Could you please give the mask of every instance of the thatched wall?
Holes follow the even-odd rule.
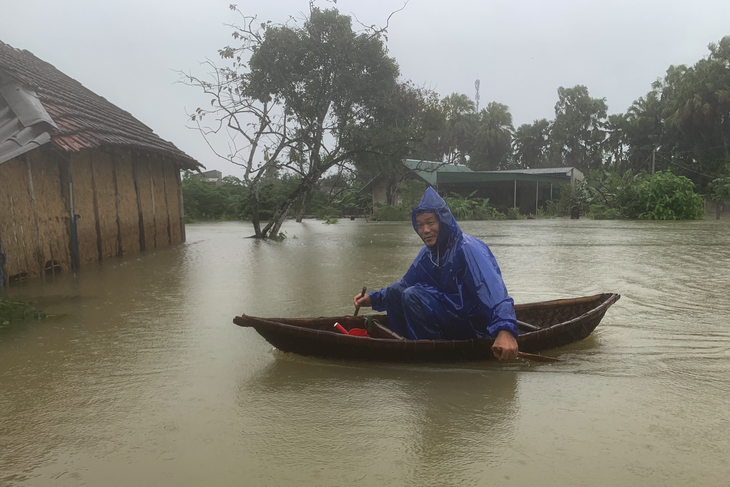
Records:
[[[161,156],[134,153],[120,150],[90,150],[70,154],[44,149],[39,149],[0,165],[0,238],[8,258],[5,274],[12,277],[25,274],[29,277],[43,276],[47,273],[72,268],[74,249],[72,244],[71,203],[77,215],[78,257],[81,264],[178,243],[184,240],[184,221],[181,216],[179,168],[171,161]]]
[[[9,269],[24,269],[36,267],[34,252],[36,241],[35,223],[30,196],[28,190],[28,170],[25,161],[15,159],[0,165],[0,237],[3,243],[3,249],[7,255],[7,264],[6,271],[13,272]]]
[[[45,157],[39,150],[27,154],[26,163],[31,169],[32,186],[29,192],[31,199],[35,198],[36,229],[38,233],[37,238],[40,249],[38,261],[45,269],[46,263],[57,262],[60,266],[68,268],[70,264],[70,254],[67,236],[67,221],[68,213],[60,182],[60,173],[59,158],[53,158]]]
[[[134,180],[136,187],[136,194],[139,218],[138,217],[140,236],[139,238],[141,250],[155,247],[155,220],[157,208],[153,199],[152,179],[150,168],[150,162],[145,159],[134,160]]]
[[[133,159],[130,153],[122,153],[112,156],[111,161],[115,185],[115,202],[116,230],[118,234],[119,254],[132,254],[140,252],[139,235],[138,210],[132,168]]]
[[[115,170],[109,154],[92,152],[91,158],[92,183],[94,191],[94,221],[97,233],[97,249],[99,261],[108,256],[122,255],[119,241],[120,237],[117,223],[118,215],[116,202],[117,198],[114,177]]]
[[[92,154],[90,150],[84,152],[72,154],[70,158],[70,169],[73,186],[73,201],[76,214],[81,215],[77,220],[78,241],[80,262],[83,263],[98,260],[96,218],[94,211],[95,189],[93,174]]]
[[[181,186],[180,171],[168,165],[162,165],[164,172],[164,186],[165,202],[167,209],[167,219],[166,226],[168,233],[168,239],[170,243],[184,241],[184,219],[181,206],[182,190]]]
[[[45,155],[39,151],[34,151],[22,157],[12,160],[0,165],[0,236],[3,242],[3,250],[7,255],[6,274],[11,276],[25,273],[31,276],[41,274],[47,265],[55,261],[62,267],[70,267],[70,256],[66,228],[68,213],[65,208],[65,200],[61,191],[59,163],[51,154]]]

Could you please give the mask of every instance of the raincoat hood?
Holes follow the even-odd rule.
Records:
[[[439,232],[436,247],[443,251],[452,246],[461,237],[462,232],[449,208],[443,199],[432,187],[428,187],[425,192],[418,206],[412,212],[412,222],[414,230],[418,233],[418,229],[416,220],[416,216],[421,213],[435,213],[439,220]]]

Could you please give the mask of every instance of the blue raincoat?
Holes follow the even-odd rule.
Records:
[[[488,246],[483,242],[462,232],[445,202],[430,186],[412,213],[413,228],[417,231],[416,214],[433,211],[439,218],[439,230],[437,242],[432,248],[424,246],[401,281],[392,284],[386,288],[370,293],[373,308],[377,311],[387,311],[391,328],[397,333],[410,339],[451,339],[494,338],[500,330],[508,330],[517,338],[517,328],[513,300],[509,296],[496,260]]]

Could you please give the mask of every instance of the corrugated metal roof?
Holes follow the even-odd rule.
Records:
[[[573,167],[546,168],[494,171],[473,171],[466,166],[410,159],[406,159],[402,163],[430,185],[436,187],[442,184],[468,184],[518,180],[525,181],[555,183],[569,182],[575,173],[578,179],[582,179],[582,173]],[[361,189],[361,193],[369,191],[382,176],[377,176]]]
[[[485,172],[506,174],[505,173],[525,174],[536,175],[556,175],[571,176],[572,170],[573,172],[573,167],[559,167],[555,168],[548,168],[526,169],[513,170],[491,171],[485,171]]]
[[[49,142],[51,137],[48,131],[54,129],[55,125],[38,100],[34,92],[15,83],[0,84],[0,164]]]
[[[516,181],[549,182],[557,183],[570,182],[571,178],[564,173],[530,173],[499,171],[485,171],[483,172],[474,172],[470,174],[462,173],[438,173],[438,181],[439,185],[448,184],[467,184],[482,183],[504,181]]]
[[[435,186],[437,185],[437,173],[474,172],[464,165],[458,165],[442,163],[431,161],[427,161],[410,159],[406,159],[404,163],[407,167],[415,172],[430,185]]]
[[[0,70],[29,88],[34,89],[43,107],[48,113],[57,126],[57,130],[52,131],[50,143],[61,150],[72,152],[109,145],[160,153],[173,159],[183,168],[196,169],[201,166],[197,161],[180,150],[171,143],[160,138],[148,127],[128,113],[86,88],[77,81],[67,76],[48,63],[41,60],[28,51],[16,49],[0,41]]]

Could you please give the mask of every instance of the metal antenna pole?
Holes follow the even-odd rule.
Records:
[[[479,113],[480,93],[479,94],[480,86],[480,81],[478,78],[475,82],[476,96],[475,94],[476,110],[477,114]]]

